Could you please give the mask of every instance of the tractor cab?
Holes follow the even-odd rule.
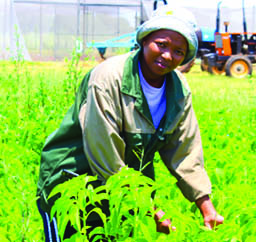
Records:
[[[248,53],[253,55],[254,54],[256,53],[256,33],[254,33],[254,35],[253,33],[247,42],[248,48]]]

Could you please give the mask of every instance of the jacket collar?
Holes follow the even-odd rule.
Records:
[[[121,88],[121,92],[127,95],[134,97],[136,99],[135,104],[136,109],[151,122],[152,126],[153,123],[149,108],[146,99],[144,95],[140,84],[138,64],[140,52],[140,49],[131,54],[127,59],[125,63]],[[184,102],[179,102],[188,94],[188,90],[183,86],[181,81],[176,72],[173,71],[166,75],[166,97],[167,105],[166,110],[165,125],[169,126],[172,122],[180,110],[184,108]]]
[[[131,54],[127,59],[125,63],[122,81],[121,92],[128,95],[138,98],[141,97],[142,92],[140,84],[139,75],[138,64],[140,52],[140,50],[138,50],[136,51],[131,53]]]

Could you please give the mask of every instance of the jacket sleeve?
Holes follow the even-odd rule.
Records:
[[[203,196],[211,193],[211,184],[207,174],[204,168],[203,154],[202,145],[198,124],[192,105],[191,94],[189,93],[185,101],[185,106],[182,117],[166,146],[163,147],[159,152],[162,159],[170,171],[178,180],[177,184],[183,194],[186,198],[192,202]]]
[[[110,91],[96,84],[91,84],[88,88],[87,103],[81,106],[79,118],[82,129],[84,146],[84,150],[90,166],[94,174],[98,176],[98,179],[104,182],[107,178],[120,170],[124,166],[125,144],[120,134],[122,131],[120,127],[122,127],[121,110],[120,104],[118,102],[119,97],[113,97]],[[119,93],[114,95],[120,95]]]

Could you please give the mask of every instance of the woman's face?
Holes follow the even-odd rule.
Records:
[[[186,39],[180,34],[174,31],[164,29],[153,32],[145,38],[142,42],[143,48],[143,52],[141,62],[141,66],[143,75],[147,82],[151,85],[155,87],[161,87],[164,79],[164,75],[168,73],[173,70],[182,63],[186,55],[188,47]]]

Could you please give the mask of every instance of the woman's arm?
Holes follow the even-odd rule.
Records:
[[[168,145],[159,152],[164,162],[172,173],[178,180],[177,184],[186,198],[192,202],[195,202],[204,217],[204,222],[205,226],[211,229],[216,225],[222,224],[224,219],[222,216],[218,215],[209,197],[211,190],[211,184],[207,174],[204,168],[203,155],[200,133],[197,121],[192,105],[191,95],[189,96],[184,109],[184,115],[174,134]]]
[[[108,177],[116,173],[124,166],[125,147],[125,143],[121,135],[122,119],[121,115],[120,104],[110,95],[110,91],[105,89],[104,85],[101,86],[97,83],[88,86],[87,102],[82,106],[79,115],[80,122],[82,130],[84,146],[84,150],[90,166],[94,174],[97,175],[99,180],[106,181]]]

